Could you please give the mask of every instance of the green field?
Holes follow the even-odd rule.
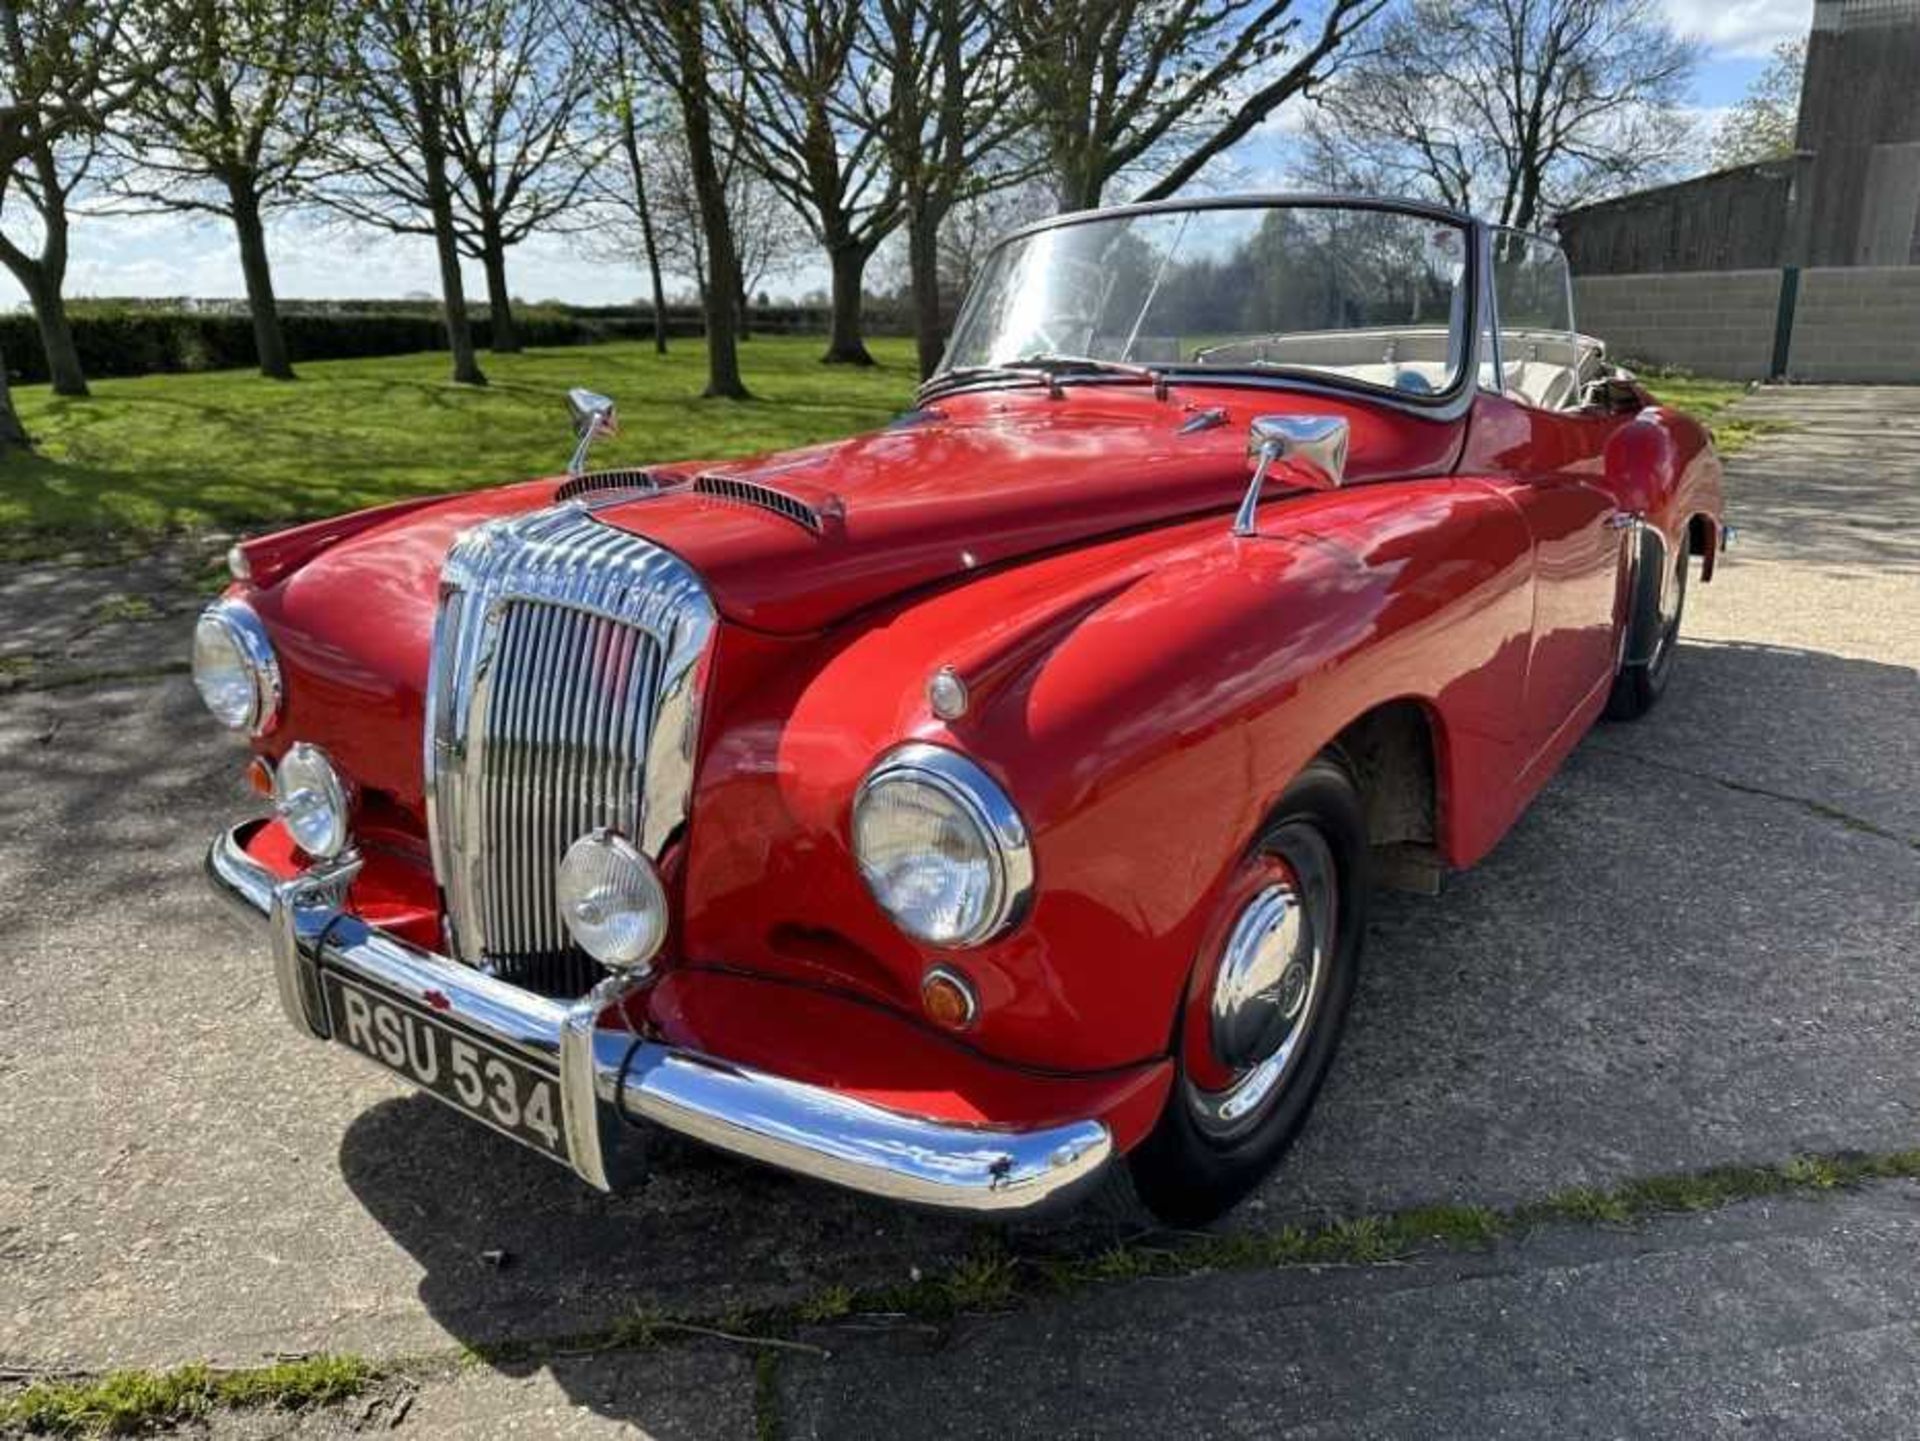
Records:
[[[620,435],[595,446],[596,465],[729,456],[834,438],[879,424],[909,405],[916,381],[910,340],[880,340],[870,345],[881,366],[866,371],[817,363],[823,343],[815,337],[757,337],[741,347],[746,379],[756,398],[746,403],[701,400],[706,354],[698,341],[677,342],[664,360],[645,343],[620,343],[481,358],[492,383],[483,390],[450,385],[444,353],[315,363],[299,366],[301,380],[287,385],[235,371],[98,381],[87,400],[53,398],[45,387],[20,387],[14,397],[39,452],[0,461],[0,547],[15,556],[56,550],[109,533],[130,541],[189,527],[246,530],[332,514],[421,493],[461,489],[563,470],[572,441],[563,393],[576,384],[604,392],[620,403]]]
[[[882,364],[871,371],[821,366],[816,337],[760,337],[742,347],[746,379],[756,398],[747,404],[701,400],[705,352],[699,342],[678,342],[664,360],[637,342],[482,358],[493,383],[484,391],[452,386],[443,354],[307,364],[295,384],[275,384],[243,371],[99,381],[85,401],[52,397],[44,387],[20,387],[15,398],[38,452],[0,461],[0,555],[23,557],[114,541],[122,548],[167,532],[207,528],[244,531],[336,513],[415,494],[466,488],[560,470],[571,446],[563,392],[578,384],[612,395],[620,404],[621,433],[594,452],[597,465],[739,455],[838,437],[880,424],[909,404],[915,385],[910,341],[881,339],[870,346]],[[1651,380],[1662,396],[1710,419],[1744,392],[1736,385],[1694,380]],[[1738,422],[1723,428],[1722,441],[1737,443],[1747,432]]]

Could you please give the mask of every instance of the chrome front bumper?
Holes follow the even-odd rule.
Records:
[[[1094,1180],[1113,1156],[1112,1133],[1094,1118],[1025,1132],[942,1122],[887,1109],[842,1094],[598,1026],[598,1017],[620,994],[616,980],[571,1005],[532,994],[370,926],[340,908],[350,872],[316,870],[283,880],[253,859],[244,848],[258,821],[221,834],[208,853],[210,883],[244,914],[268,924],[277,993],[290,1022],[309,1036],[333,1039],[319,972],[324,968],[377,989],[427,1014],[446,1017],[557,1077],[571,1169],[591,1185],[609,1191],[638,1180],[644,1161],[636,1124],[661,1126],[735,1154],[888,1199],[955,1211],[1008,1214],[1064,1202]]]

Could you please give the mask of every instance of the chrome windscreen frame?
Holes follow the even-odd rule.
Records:
[[[463,959],[476,962],[486,948],[476,890],[488,840],[483,820],[463,804],[465,776],[483,763],[486,734],[471,724],[475,714],[484,715],[501,620],[510,604],[527,602],[574,609],[645,632],[662,651],[660,682],[646,741],[638,816],[629,839],[656,861],[686,820],[693,780],[701,702],[718,613],[697,574],[672,552],[595,519],[588,505],[570,503],[482,524],[456,538],[443,569],[429,668],[424,745],[425,794],[432,860],[446,903],[450,947]]]

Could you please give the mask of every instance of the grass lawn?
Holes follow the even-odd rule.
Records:
[[[1755,421],[1732,417],[1721,418],[1723,412],[1748,392],[1745,383],[1702,379],[1688,376],[1664,376],[1657,374],[1641,375],[1642,383],[1662,402],[1688,412],[1710,427],[1718,452],[1724,457],[1735,453],[1759,435],[1778,428],[1777,422]]]
[[[909,404],[915,382],[910,340],[880,340],[871,346],[881,366],[866,372],[818,365],[818,337],[759,337],[741,351],[752,402],[702,401],[705,359],[700,343],[682,340],[664,360],[640,342],[482,358],[493,384],[481,391],[448,384],[443,353],[305,364],[298,383],[276,384],[245,371],[98,381],[85,401],[52,397],[44,387],[20,387],[15,398],[39,451],[0,462],[0,556],[26,557],[114,540],[136,546],[166,532],[206,527],[251,532],[421,493],[463,489],[560,470],[571,446],[563,392],[578,384],[612,395],[620,404],[621,434],[595,449],[596,465],[739,455],[838,437],[880,424]],[[1739,384],[1656,378],[1648,382],[1661,397],[1710,420],[1744,392]],[[1718,427],[1723,450],[1732,449],[1754,429],[1737,421]]]
[[[706,354],[698,341],[676,341],[664,360],[646,343],[622,343],[481,357],[492,384],[483,390],[449,385],[444,353],[300,365],[300,381],[283,385],[240,371],[97,381],[88,400],[54,398],[44,386],[18,388],[14,398],[39,451],[0,462],[0,554],[23,556],[61,550],[108,534],[134,542],[168,531],[212,526],[235,531],[330,515],[420,493],[462,489],[563,470],[572,442],[563,393],[576,384],[604,392],[620,403],[621,434],[595,446],[595,465],[737,455],[834,438],[880,424],[909,405],[916,381],[911,340],[880,340],[870,345],[881,365],[868,371],[819,365],[819,337],[757,337],[741,347],[745,377],[756,398],[747,404],[701,400]]]

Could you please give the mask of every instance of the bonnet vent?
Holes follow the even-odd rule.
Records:
[[[702,474],[695,480],[693,489],[696,493],[713,498],[752,506],[775,513],[818,535],[823,531],[823,518],[815,508],[793,496],[757,482],[716,474]]]
[[[642,469],[624,468],[590,473],[572,477],[559,486],[554,493],[554,501],[558,503],[573,499],[585,494],[613,490],[652,492],[658,485],[649,473]]]

